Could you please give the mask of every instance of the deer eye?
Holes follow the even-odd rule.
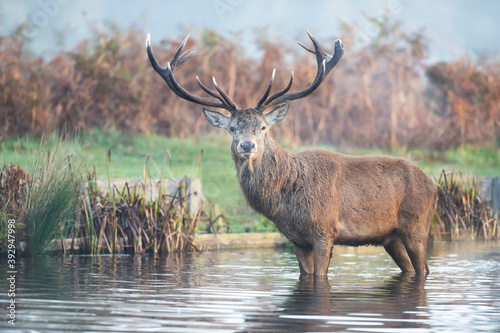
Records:
[[[229,129],[231,133],[234,133],[235,129],[234,127],[230,127],[230,129]]]
[[[266,128],[266,126],[264,126],[260,129],[264,131]]]

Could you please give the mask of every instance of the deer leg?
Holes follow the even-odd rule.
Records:
[[[415,270],[411,262],[405,247],[402,242],[400,238],[393,238],[383,245],[385,249],[394,261],[403,272],[411,272]]]
[[[428,273],[429,271],[425,256],[426,252],[425,246],[426,242],[425,241],[417,240],[405,239],[404,245],[414,268],[417,273]]]
[[[299,265],[301,275],[310,275],[314,274],[314,270],[313,253],[312,249],[308,249],[306,248],[300,247],[292,243],[292,246],[296,255]]]
[[[327,275],[328,270],[330,262],[333,245],[333,240],[328,240],[324,238],[316,241],[313,246],[314,268],[314,275]]]

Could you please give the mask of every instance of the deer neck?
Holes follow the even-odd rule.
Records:
[[[262,155],[251,161],[245,159],[241,159],[236,153],[235,147],[232,147],[232,156],[235,163],[237,173],[237,177],[243,192],[250,206],[258,212],[271,219],[276,212],[280,204],[283,194],[289,192],[287,189],[292,187],[297,179],[300,167],[296,161],[293,153],[285,149],[269,136],[265,137]]]

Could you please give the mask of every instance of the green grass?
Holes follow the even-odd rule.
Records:
[[[224,133],[196,138],[179,139],[155,135],[139,135],[132,137],[113,130],[94,130],[89,133],[81,136],[78,141],[81,149],[90,165],[96,164],[98,175],[104,175],[104,167],[108,148],[111,152],[111,160],[109,167],[111,177],[142,177],[147,153],[155,163],[150,163],[150,176],[159,178],[159,173],[154,164],[160,169],[167,149],[169,150],[172,161],[172,166],[167,162],[167,176],[180,177],[202,177],[204,195],[223,210],[234,232],[274,230],[262,220],[260,215],[256,214],[247,206],[236,179],[234,165],[230,155],[230,137]],[[479,176],[491,176],[500,174],[500,149],[489,149],[481,147],[471,147],[428,153],[421,149],[401,149],[395,152],[389,152],[375,149],[365,150],[345,148],[339,149],[329,146],[321,146],[327,149],[355,155],[382,154],[405,157],[411,160],[432,176],[438,177],[443,168],[447,171],[459,170]],[[39,152],[40,146],[39,140],[24,138],[17,140],[6,140],[0,144],[0,163],[15,163],[25,167]],[[197,161],[200,150],[204,150],[198,173],[197,170]],[[294,151],[304,150],[309,147],[293,147]]]
[[[402,157],[407,159],[418,165],[421,168],[430,176],[438,178],[443,169],[449,172],[456,171],[460,171],[464,173],[479,176],[498,176],[500,173],[500,147],[496,149],[482,147],[468,146],[465,149],[457,148],[441,151],[437,150],[432,152],[427,152],[426,150],[419,148],[408,149],[402,148],[396,151],[392,151],[377,149],[339,148],[328,146],[320,146],[323,148],[353,155],[377,155],[381,154]]]
[[[234,164],[230,155],[230,137],[222,135],[208,136],[196,139],[192,138],[183,139],[154,135],[140,135],[132,137],[114,130],[94,130],[79,138],[81,148],[85,153],[85,158],[91,165],[96,164],[98,175],[105,175],[105,166],[107,151],[111,150],[111,161],[109,165],[110,177],[114,178],[129,177],[139,178],[143,176],[147,153],[154,163],[148,163],[151,177],[159,177],[160,172],[167,148],[171,157],[171,166],[167,160],[165,176],[176,178],[185,177],[201,177],[203,184],[203,192],[206,197],[222,208],[234,232],[257,231],[252,225],[257,224],[261,230],[261,217],[250,209],[247,205],[235,177]],[[30,163],[39,152],[40,148],[39,140],[26,138],[15,140],[9,139],[1,143],[0,150],[0,164],[11,163],[18,164],[23,167]],[[197,174],[197,163],[200,150],[204,150],[201,161]],[[154,167],[155,163],[159,170]]]

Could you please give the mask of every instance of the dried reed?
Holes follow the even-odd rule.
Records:
[[[437,181],[438,198],[437,207],[434,216],[431,232],[436,239],[457,240],[469,237],[473,239],[500,239],[500,222],[493,209],[488,203],[482,194],[480,184],[477,178],[473,176],[464,176],[461,172],[447,174],[444,169]]]
[[[109,194],[105,194],[97,185],[97,176],[95,171],[89,174],[86,181],[88,185],[81,194],[83,206],[80,223],[75,226],[73,238],[86,240],[80,244],[84,253],[94,254],[109,253],[180,252],[193,250],[200,251],[193,243],[196,229],[204,214],[200,206],[192,215],[188,207],[189,195],[187,178],[179,182],[173,193],[165,194],[161,185],[157,198],[150,202],[146,202],[146,182],[152,181],[148,176],[140,187],[126,185],[121,189],[114,186]]]

